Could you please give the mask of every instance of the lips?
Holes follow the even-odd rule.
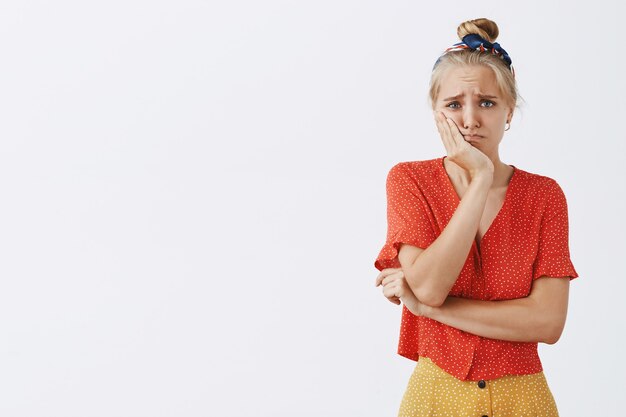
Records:
[[[482,138],[482,136],[478,135],[464,135],[465,140],[473,141],[478,140]]]

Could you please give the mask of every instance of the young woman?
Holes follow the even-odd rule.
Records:
[[[496,41],[498,26],[487,18],[463,22],[457,30],[461,42],[448,49],[437,61],[432,73],[430,95],[436,124],[447,153],[444,157],[421,161],[401,162],[392,167],[387,178],[388,230],[386,242],[374,264],[380,272],[375,286],[383,285],[383,295],[396,304],[403,303],[401,328],[398,353],[417,362],[400,405],[399,416],[558,416],[557,408],[543,373],[537,350],[538,342],[554,344],[562,334],[567,312],[569,281],[578,276],[569,258],[567,203],[562,190],[554,179],[519,169],[500,160],[499,145],[504,133],[510,126],[517,99],[517,89],[510,57]]]

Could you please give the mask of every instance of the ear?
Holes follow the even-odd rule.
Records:
[[[514,108],[509,108],[509,112],[507,116],[507,123],[511,123],[514,112]]]

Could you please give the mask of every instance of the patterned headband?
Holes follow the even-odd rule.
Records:
[[[514,76],[516,76],[512,65],[512,61],[507,52],[496,42],[492,43],[483,38],[479,35],[475,34],[469,34],[464,36],[461,42],[455,44],[451,47],[447,48],[442,55],[442,56],[449,52],[470,49],[490,53],[499,57],[507,64]],[[441,55],[436,62],[433,68],[437,66],[441,59]]]

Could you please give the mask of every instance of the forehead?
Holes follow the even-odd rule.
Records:
[[[460,95],[487,95],[501,97],[501,92],[497,83],[494,71],[487,67],[474,65],[472,66],[454,66],[450,68],[442,75],[440,84],[439,99]]]

